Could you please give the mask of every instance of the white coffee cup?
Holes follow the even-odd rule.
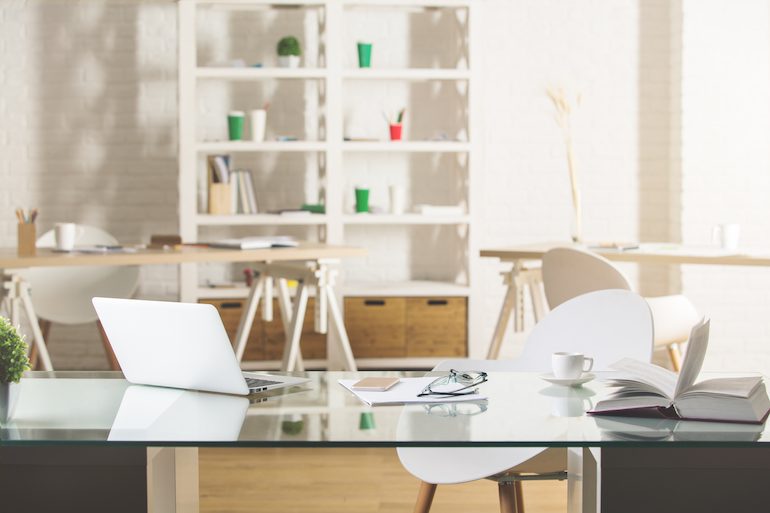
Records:
[[[267,111],[263,109],[258,109],[250,111],[251,132],[252,140],[256,142],[261,142],[265,140],[266,121]]]
[[[392,185],[389,189],[390,195],[390,210],[392,214],[403,214],[405,211],[405,195],[404,188],[399,186]]]
[[[55,233],[55,244],[57,250],[66,251],[71,251],[75,246],[76,239],[83,233],[83,229],[74,223],[56,223],[54,231]]]
[[[723,249],[733,251],[737,249],[739,245],[740,233],[740,225],[736,223],[732,223],[728,224],[719,224],[714,227],[712,236],[713,242]]]
[[[552,354],[552,370],[555,377],[561,379],[575,379],[580,378],[583,373],[591,370],[594,362],[593,358],[584,356],[582,353],[560,352],[556,352]]]

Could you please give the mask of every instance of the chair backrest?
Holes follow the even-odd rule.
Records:
[[[132,296],[138,284],[139,268],[134,266],[77,266],[75,267],[44,267],[27,269],[23,274],[30,286],[32,303],[38,317],[58,323],[73,324],[93,322],[98,318],[90,299],[96,296],[107,297],[128,298]],[[77,246],[115,245],[119,242],[110,234],[96,227],[79,225],[75,242]],[[55,247],[55,233],[51,230],[42,235],[35,244],[40,248]]]
[[[512,360],[447,360],[439,364],[434,370],[445,370],[458,367],[482,371],[512,371],[549,372],[551,368],[551,356],[555,351],[578,352],[594,358],[593,370],[607,370],[610,365],[625,357],[646,361],[651,361],[653,349],[653,321],[649,306],[642,297],[631,291],[613,289],[591,292],[569,300],[552,310],[533,329],[527,340],[520,356]]]
[[[579,249],[565,248],[553,248],[542,257],[542,271],[544,291],[549,307],[553,309],[571,298],[597,290],[616,289],[633,290],[626,277],[605,258],[593,253]]]

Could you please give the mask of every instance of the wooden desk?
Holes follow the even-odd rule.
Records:
[[[332,246],[320,243],[303,242],[298,247],[249,250],[224,249],[201,246],[183,246],[173,249],[150,249],[138,248],[131,252],[82,253],[62,253],[40,247],[34,256],[18,256],[16,248],[0,248],[0,273],[4,278],[4,286],[1,291],[13,324],[18,325],[21,311],[25,311],[33,332],[33,342],[37,346],[44,369],[53,370],[49,354],[32,305],[27,284],[16,270],[37,267],[100,266],[122,266],[216,262],[223,263],[249,262],[259,264],[268,264],[276,262],[306,262],[312,265],[291,270],[291,276],[300,279],[297,307],[292,308],[285,283],[288,270],[284,268],[278,278],[281,304],[286,311],[282,311],[287,337],[282,368],[286,370],[303,369],[299,348],[299,336],[307,302],[307,284],[315,284],[319,290],[317,330],[326,333],[327,309],[337,330],[337,337],[344,360],[344,368],[355,371],[355,364],[334,290],[336,271],[329,267],[341,258],[366,255],[365,249],[346,246]],[[236,355],[241,359],[260,299],[265,295],[265,309],[271,317],[273,278],[270,267],[261,266],[262,272],[252,285],[246,309],[243,314],[236,337]]]
[[[504,262],[513,262],[512,270],[501,273],[508,288],[486,358],[497,358],[509,319],[514,315],[514,331],[521,331],[523,327],[523,296],[525,289],[529,289],[536,321],[543,317],[547,308],[542,288],[542,277],[540,273],[539,262],[547,251],[556,247],[574,247],[591,251],[613,261],[646,264],[684,264],[707,265],[751,266],[770,267],[770,251],[732,252],[712,247],[690,247],[666,243],[648,243],[640,244],[638,249],[623,250],[585,245],[578,245],[567,242],[544,242],[492,249],[483,249],[479,252],[481,257],[497,258]]]

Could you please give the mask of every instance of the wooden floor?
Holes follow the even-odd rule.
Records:
[[[394,449],[200,449],[200,488],[202,513],[270,512],[291,513],[411,513],[420,483],[401,467]],[[493,513],[499,511],[496,484],[488,480],[471,483],[439,487],[431,511],[435,513]],[[525,510],[529,513],[560,513],[566,510],[566,482],[524,482]]]

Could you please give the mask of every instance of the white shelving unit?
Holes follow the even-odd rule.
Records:
[[[344,294],[350,296],[443,296],[468,298],[468,334],[474,333],[479,306],[473,302],[478,251],[473,224],[479,188],[475,171],[478,166],[478,123],[476,117],[473,63],[474,0],[178,0],[179,26],[179,177],[180,233],[184,241],[198,241],[202,231],[236,228],[285,226],[317,233],[317,239],[333,244],[351,243],[346,230],[357,230],[357,238],[365,229],[365,235],[377,239],[379,230],[423,230],[434,225],[439,230],[461,231],[463,262],[460,283],[421,280],[343,283]],[[200,211],[200,168],[209,154],[263,154],[307,154],[319,161],[319,174],[326,213],[301,216],[267,214],[243,215],[211,215]],[[259,142],[218,140],[199,140],[199,91],[204,83],[215,82],[241,87],[281,81],[315,83],[323,92],[319,107],[323,119],[322,140],[274,141]],[[239,11],[319,9],[318,37],[321,44],[319,66],[293,69],[266,67],[212,67],[199,65],[197,19],[205,9]],[[464,177],[461,194],[466,214],[451,216],[426,216],[415,214],[351,215],[345,190],[348,186],[345,167],[348,158],[399,158],[399,154],[416,158],[461,158]],[[371,68],[351,68],[345,59],[348,42],[343,41],[346,16],[366,10],[376,13],[383,9],[431,13],[438,9],[462,11],[457,23],[464,27],[465,59],[457,67]],[[344,141],[345,125],[344,103],[348,88],[382,84],[419,84],[423,83],[462,84],[461,104],[451,106],[465,112],[464,140]],[[194,302],[201,298],[246,297],[245,288],[224,289],[203,287],[197,266],[186,263],[180,271],[180,295],[182,301]],[[401,362],[403,367],[428,365],[432,361],[419,358],[411,362]],[[393,365],[393,359],[383,359],[384,364]],[[376,366],[376,362],[366,358],[367,364]]]

